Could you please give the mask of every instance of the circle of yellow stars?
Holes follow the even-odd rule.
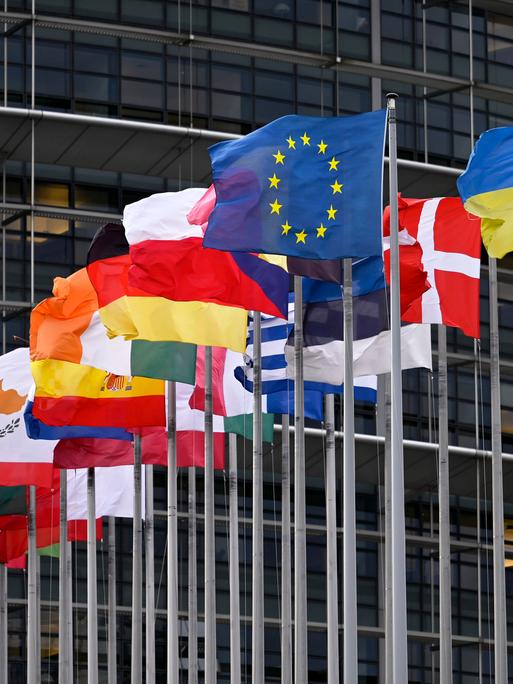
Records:
[[[276,214],[283,219],[286,211],[282,212],[284,205],[279,202],[278,194],[282,180],[279,176],[281,168],[285,166],[285,161],[290,152],[298,149],[317,146],[318,150],[317,155],[324,157],[323,162],[327,164],[329,174],[333,182],[329,184],[335,202],[336,195],[342,193],[343,184],[339,182],[339,167],[340,161],[334,154],[329,160],[328,145],[322,138],[318,144],[311,144],[312,139],[306,131],[300,136],[295,139],[290,135],[285,141],[288,147],[283,147],[285,153],[279,148],[272,156],[275,161],[275,170],[272,176],[268,177],[268,190],[276,190],[274,201],[268,203],[271,215]],[[337,210],[331,202],[329,207],[325,209],[326,219],[313,229],[317,239],[325,237],[326,233],[330,228],[330,221],[336,221]],[[302,243],[306,245],[306,239],[312,235],[303,228],[299,229],[292,226],[287,219],[281,224],[282,236],[288,236],[291,230],[296,239],[296,244]]]

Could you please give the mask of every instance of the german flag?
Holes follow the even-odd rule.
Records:
[[[131,263],[128,244],[123,226],[116,224],[107,224],[96,233],[89,250],[87,268],[90,279],[97,293],[100,317],[111,337],[122,336],[126,339],[142,339],[152,341],[172,341],[229,348],[235,351],[245,352],[247,321],[247,310],[204,301],[172,301],[160,296],[156,296],[130,285],[128,276]]]

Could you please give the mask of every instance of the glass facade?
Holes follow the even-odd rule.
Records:
[[[48,295],[55,275],[65,276],[84,265],[90,240],[100,224],[119,218],[124,205],[152,193],[210,183],[200,133],[244,134],[284,114],[332,115],[356,113],[383,106],[385,93],[398,92],[399,158],[434,165],[414,172],[400,166],[400,189],[408,196],[412,182],[423,197],[456,192],[453,171],[464,167],[475,136],[487,128],[513,124],[513,13],[509,2],[480,0],[467,3],[441,2],[425,7],[414,0],[187,0],[36,0],[36,21],[32,21],[30,0],[6,0],[0,16],[7,32],[0,55],[0,122],[10,126],[0,137],[2,168],[2,250],[3,350],[13,348],[13,335],[27,340],[29,304]],[[450,455],[454,683],[493,683],[493,603],[490,463],[486,457]],[[407,573],[410,683],[438,682],[438,521],[436,453],[411,444],[406,449]],[[359,684],[384,682],[384,453],[381,445],[357,442]],[[450,445],[490,448],[489,321],[487,263],[483,253],[481,292],[481,339],[477,345],[454,329],[448,329]],[[325,442],[318,434],[307,441],[309,682],[326,682],[326,587]],[[281,512],[281,436],[278,431],[264,458],[266,682],[280,682]],[[239,496],[243,682],[251,679],[251,446],[239,443]],[[227,474],[216,474],[216,524],[218,681],[230,681]],[[509,257],[499,262],[499,298],[503,450],[513,454],[513,274]],[[433,371],[404,371],[404,436],[410,440],[437,442],[436,351]],[[166,663],[166,498],[165,470],[155,468],[156,649],[157,677],[164,677]],[[117,521],[118,681],[130,681],[131,561],[131,522]],[[57,681],[58,560],[41,558],[42,681]],[[9,668],[11,681],[24,681],[26,665],[26,577],[22,571],[9,571]],[[85,677],[87,654],[85,545],[73,544],[74,650],[77,679]],[[181,679],[187,682],[187,471],[179,474],[179,538]],[[99,628],[101,680],[106,682],[106,541],[98,551]],[[357,433],[379,432],[380,408],[357,405]],[[197,570],[199,611],[203,610],[203,526],[198,518]],[[506,522],[513,519],[512,462],[504,461]],[[513,649],[513,570],[506,570],[509,638]],[[339,573],[341,577],[341,446],[338,442]],[[36,108],[50,115],[29,123],[13,113]],[[202,513],[202,472],[197,473],[198,513]],[[162,146],[162,130],[152,124],[166,125],[173,134]],[[203,623],[199,627],[199,654],[203,657]],[[148,128],[128,127],[135,121]]]

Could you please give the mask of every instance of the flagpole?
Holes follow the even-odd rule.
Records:
[[[264,600],[263,559],[263,474],[262,451],[262,403],[261,370],[261,316],[260,312],[255,311],[253,315],[253,458],[253,495],[252,499],[253,513],[252,538],[252,684],[264,684],[265,661],[264,640]]]
[[[108,543],[107,552],[108,556],[107,560],[108,570],[108,642],[107,646],[108,650],[108,684],[117,684],[117,623],[116,606],[117,602],[116,591],[116,546],[115,517],[108,517]]]
[[[37,611],[38,600],[37,573],[36,530],[36,497],[35,486],[29,486],[28,536],[28,608],[27,613],[28,617],[27,634],[27,684],[37,684],[39,679],[39,655],[37,651],[37,630],[38,626]]]
[[[392,551],[391,546],[392,526],[391,473],[391,378],[389,372],[384,376],[385,380],[385,451],[384,455],[385,501],[385,663],[386,683],[393,682],[393,650],[392,579]]]
[[[281,606],[281,616],[282,620],[281,631],[281,684],[292,684],[292,602],[291,537],[290,502],[291,498],[290,491],[290,449],[289,414],[282,414],[282,448],[281,452],[282,458],[281,482],[282,492],[282,519],[281,582],[282,595]]]
[[[205,684],[215,684],[216,680],[216,595],[215,572],[215,524],[214,475],[213,432],[212,365],[212,347],[205,347],[205,455],[204,488],[204,513],[205,575],[204,579],[205,593]]]
[[[137,433],[134,437],[134,488],[133,513],[132,589],[132,623],[131,646],[131,684],[142,684],[142,553],[143,549],[142,538],[141,497],[142,492],[141,437]]]
[[[449,471],[448,436],[448,398],[447,375],[447,340],[446,327],[438,324],[438,371],[439,395],[438,400],[439,422],[439,466],[438,487],[439,509],[439,584],[440,684],[452,684],[452,623],[451,600],[451,562],[450,539],[450,502]]]
[[[5,565],[0,564],[0,684],[8,684],[8,623],[7,576],[8,570]]]
[[[188,684],[197,684],[198,680],[198,620],[197,591],[197,532],[196,487],[196,468],[191,466],[188,470],[188,574],[189,582],[188,605]]]
[[[490,374],[491,396],[492,458],[492,496],[493,536],[494,618],[494,642],[495,682],[508,682],[506,603],[505,574],[504,565],[504,512],[502,458],[501,412],[499,346],[497,262],[495,258],[489,257],[489,295],[490,317]]]
[[[343,452],[343,619],[344,630],[343,648],[343,681],[347,684],[358,681],[357,612],[356,535],[355,466],[354,421],[353,337],[352,263],[350,258],[344,260],[343,312],[344,324],[344,398],[343,407],[344,429]]]
[[[70,652],[72,655],[72,649],[69,643],[71,639],[71,635],[68,630],[68,626],[69,620],[68,615],[71,608],[69,605],[69,583],[70,579],[68,573],[71,568],[68,559],[70,553],[69,546],[67,539],[67,471],[61,468],[60,475],[60,530],[59,577],[59,652],[58,675],[60,683],[70,682],[73,678],[70,659]]]
[[[168,465],[167,494],[168,498],[167,521],[168,544],[167,559],[167,684],[179,684],[179,648],[178,625],[178,565],[177,558],[178,544],[177,521],[177,478],[176,455],[176,385],[174,381],[167,382],[168,399],[167,403]]]
[[[239,532],[238,509],[238,474],[237,451],[237,435],[230,432],[229,438],[229,561],[230,609],[230,684],[239,684],[241,679],[241,647],[240,624],[240,590],[239,567]]]
[[[294,475],[294,605],[294,680],[295,684],[307,684],[308,674],[307,592],[306,569],[306,494],[305,471],[304,401],[303,360],[303,333],[302,278],[294,275],[294,336],[295,420],[294,443],[295,452]]]
[[[95,492],[95,468],[88,468],[87,483],[87,507],[88,513],[87,536],[87,647],[88,669],[88,684],[98,684],[98,633],[97,610],[97,575],[96,552],[96,515]]]
[[[325,398],[326,459],[326,469],[325,473],[326,487],[327,552],[327,638],[328,684],[340,684],[339,660],[338,581],[337,548],[336,491],[336,473],[334,407],[334,394],[327,394]]]
[[[145,565],[146,571],[145,575],[146,603],[146,651],[145,655],[146,671],[146,684],[154,684],[156,675],[155,668],[155,578],[154,555],[154,513],[153,490],[153,465],[145,465]]]
[[[402,386],[400,332],[400,288],[398,226],[398,198],[396,118],[396,94],[389,93],[387,99],[389,130],[390,222],[391,290],[391,326],[392,348],[391,379],[391,514],[392,578],[393,682],[404,682],[408,681],[407,626],[405,515],[404,506],[405,500],[404,483]]]

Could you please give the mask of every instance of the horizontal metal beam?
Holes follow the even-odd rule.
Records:
[[[35,216],[54,218],[69,220],[84,220],[101,223],[106,222],[119,222],[123,219],[121,214],[59,207],[43,205],[35,205],[16,203],[0,203],[0,214],[9,216],[2,221],[2,225],[6,226],[21,218],[33,212]]]
[[[491,459],[492,454],[491,451],[474,449],[471,448],[449,445],[449,453],[455,455],[467,456],[473,458],[487,458]],[[405,449],[414,449],[438,453],[439,445],[435,443],[425,442],[414,440],[404,439],[403,444]],[[378,435],[370,435],[357,433],[354,440],[358,443],[374,445],[385,445],[385,437]],[[305,427],[305,435],[316,436],[324,438],[325,434],[325,430],[319,428]],[[513,454],[503,453],[502,457],[504,461],[513,462]],[[340,431],[335,431],[335,438],[341,440],[344,438],[344,433]],[[282,425],[274,425],[275,432],[282,432]],[[294,432],[294,425],[289,425],[289,432]]]
[[[334,54],[323,54],[272,46],[261,43],[251,43],[210,36],[202,36],[112,23],[36,14],[34,20],[37,26],[96,34],[123,37],[165,44],[183,45],[187,44],[197,48],[276,60],[283,62],[364,75],[370,77],[385,78],[438,90],[468,88],[472,83],[468,80],[449,76],[357,60],[344,58]],[[513,102],[513,89],[494,86],[476,81],[474,85],[474,95],[504,102]],[[32,17],[26,13],[0,12],[0,21],[8,22],[19,22]]]
[[[146,122],[128,119],[122,119],[37,109],[0,106],[0,117],[4,116],[37,121],[53,121],[61,123],[103,127],[130,130],[136,132],[143,132],[161,134],[170,134],[197,139],[203,139],[219,141],[241,139],[242,135],[213,130]],[[455,177],[461,174],[464,170],[456,168],[405,159],[398,159],[399,168],[408,168],[428,173],[436,173]],[[386,164],[389,158],[385,157]]]

